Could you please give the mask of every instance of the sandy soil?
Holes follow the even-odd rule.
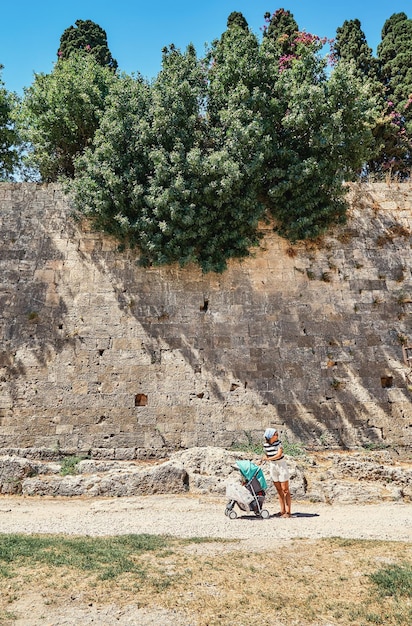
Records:
[[[412,504],[392,503],[361,505],[334,505],[294,502],[293,518],[283,519],[276,517],[277,507],[275,502],[265,502],[271,516],[265,521],[239,510],[237,519],[231,520],[224,515],[226,500],[213,497],[183,495],[120,498],[74,498],[16,497],[0,496],[0,533],[58,533],[99,536],[132,533],[167,534],[180,537],[203,536],[238,540],[229,544],[198,544],[196,550],[216,553],[223,550],[266,550],[268,536],[287,541],[296,537],[314,539],[335,536],[354,538],[410,542],[412,538]],[[15,602],[9,609],[18,617],[7,623],[16,626],[110,626],[114,624],[121,626],[150,626],[161,623],[173,626],[197,626],[183,615],[162,609],[146,610],[132,604],[122,607],[85,605],[79,600],[71,604],[70,608],[46,606],[43,598],[28,590],[27,594]]]

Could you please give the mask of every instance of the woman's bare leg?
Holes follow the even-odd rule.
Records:
[[[280,514],[281,516],[285,514],[286,512],[285,502],[283,489],[282,488],[282,483],[278,482],[273,483],[277,491],[280,507]]]
[[[285,513],[288,518],[291,514],[291,496],[289,486],[289,481],[285,481],[280,483],[284,505]]]

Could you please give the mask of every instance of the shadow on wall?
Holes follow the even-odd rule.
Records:
[[[64,299],[58,295],[59,271],[64,258],[55,246],[51,237],[48,206],[53,195],[46,186],[2,184],[1,188],[0,203],[1,250],[0,254],[3,265],[0,293],[1,312],[0,321],[0,334],[2,338],[0,354],[0,393],[3,399],[1,407],[12,412],[16,399],[28,408],[38,391],[39,380],[29,374],[35,367],[45,368],[68,344],[73,345],[73,341],[64,335],[64,322],[68,309]],[[44,213],[39,220],[39,212],[30,210],[43,193],[44,199]],[[56,212],[53,204],[51,213]],[[21,385],[24,378],[24,392]]]
[[[138,268],[138,257],[129,251],[122,256],[127,266],[114,263],[112,254],[95,251],[90,257],[100,272],[109,272],[120,309],[145,329],[147,340],[145,346],[153,365],[161,366],[165,355],[184,359],[197,381],[195,396],[203,416],[230,415],[237,411],[247,418],[239,420],[260,435],[261,424],[283,424],[290,436],[317,445],[348,447],[361,444],[383,444],[386,438],[400,444],[406,427],[399,415],[402,406],[410,428],[411,404],[403,373],[401,337],[410,331],[411,313],[399,299],[399,292],[412,289],[411,271],[398,272],[407,265],[405,237],[411,233],[395,214],[378,212],[370,193],[360,215],[352,214],[348,225],[340,228],[319,243],[289,247],[272,233],[267,233],[266,248],[242,263],[233,262],[223,275],[202,275],[197,268]]]
[[[402,366],[402,341],[411,334],[412,277],[409,240],[404,218],[398,220],[396,211],[381,212],[373,204],[373,193],[363,206],[354,209],[348,224],[316,244],[290,246],[268,230],[261,250],[242,263],[233,262],[223,275],[203,274],[195,267],[140,268],[133,252],[120,253],[108,238],[82,230],[69,219],[67,202],[61,195],[53,198],[53,189],[28,184],[13,188],[13,206],[0,213],[2,236],[1,259],[8,263],[0,289],[1,316],[0,321],[0,423],[3,410],[12,423],[14,402],[28,415],[37,393],[50,404],[43,421],[59,416],[72,422],[73,443],[83,437],[84,424],[108,447],[116,434],[117,446],[126,448],[137,440],[136,413],[148,411],[143,429],[156,430],[156,419],[172,406],[178,419],[189,429],[208,436],[207,445],[230,445],[247,434],[260,441],[262,428],[270,424],[282,425],[288,437],[316,446],[347,446],[410,441],[412,426],[411,404]],[[122,366],[106,356],[114,352],[110,327],[117,322],[117,344],[139,337],[145,356],[141,366],[143,380],[121,397],[113,380],[129,367],[126,356]],[[124,406],[135,421],[119,426]],[[110,391],[103,392],[105,371],[112,374]],[[112,298],[119,320],[112,320]],[[41,373],[41,381],[31,375],[32,368]],[[130,364],[135,365],[131,348]],[[76,324],[83,328],[77,335]]]

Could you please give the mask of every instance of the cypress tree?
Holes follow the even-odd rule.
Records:
[[[101,66],[116,70],[118,65],[116,60],[113,57],[108,47],[106,31],[97,24],[90,20],[77,20],[74,25],[67,28],[63,33],[60,39],[60,45],[57,55],[59,59],[67,59],[74,53],[82,52],[86,54],[91,54]]]
[[[400,114],[405,116],[407,122],[412,122],[412,108],[410,104],[412,93],[412,20],[407,18],[406,13],[398,13],[391,16],[385,23],[382,32],[382,39],[378,47],[378,55],[381,79],[386,89],[387,100],[393,102],[395,108]]]
[[[386,103],[386,110],[381,124],[382,135],[386,137],[383,158],[383,164],[385,168],[405,173],[410,167],[411,160],[412,118],[412,22],[405,13],[401,12],[392,15],[385,23],[382,30],[382,38],[377,50],[378,56],[380,76],[385,91]]]
[[[356,68],[358,76],[362,79],[366,77],[375,81],[377,80],[377,61],[372,54],[372,49],[368,46],[367,41],[359,20],[355,19],[345,21],[342,26],[337,28],[336,38],[333,45],[333,51],[337,61],[349,62],[353,62]]]
[[[241,12],[232,12],[229,16],[227,22],[227,26],[228,30],[231,27],[236,25],[245,30],[248,30],[248,24],[246,20]]]
[[[264,37],[268,37],[272,40],[273,52],[279,58],[286,55],[292,55],[295,51],[295,40],[299,30],[298,24],[295,20],[293,15],[290,11],[280,8],[271,15],[268,11],[264,17],[267,24],[264,28]]]

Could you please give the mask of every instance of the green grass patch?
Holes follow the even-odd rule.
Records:
[[[76,456],[69,456],[64,458],[61,464],[60,474],[63,476],[70,475],[76,475],[78,471],[78,464],[85,458]]]
[[[282,442],[284,453],[289,456],[294,457],[302,457],[306,456],[306,451],[302,444],[298,443],[291,443],[286,440],[283,440]]]
[[[14,572],[21,566],[32,568],[41,565],[57,568],[70,568],[84,572],[95,573],[101,580],[114,579],[124,573],[133,573],[144,579],[147,570],[138,561],[139,557],[151,552],[163,557],[171,553],[175,545],[186,545],[192,543],[216,542],[216,539],[196,537],[192,539],[184,539],[180,540],[170,537],[145,534],[135,535],[123,535],[112,537],[75,537],[40,535],[0,534],[0,578],[10,578],[14,576]]]
[[[11,621],[15,621],[17,619],[17,615],[13,612],[0,610],[0,625],[5,624],[9,625]]]
[[[22,565],[32,567],[40,564],[52,567],[69,567],[85,572],[95,573],[102,579],[112,579],[125,572],[133,572],[141,577],[145,577],[145,572],[141,565],[136,564],[133,558],[145,553],[162,549],[167,545],[168,540],[163,537],[142,534],[100,538],[92,537],[79,537],[69,538],[60,536],[16,535],[0,535],[0,572],[4,571],[4,576],[12,576],[11,566],[18,567]]]
[[[369,577],[376,587],[379,594],[383,596],[392,596],[396,597],[401,596],[412,598],[412,565],[408,563],[405,563],[400,565],[390,565],[382,568],[376,572],[371,574]]]
[[[314,624],[320,621],[345,626],[369,626],[373,624],[388,626],[410,626],[412,622],[411,582],[412,575],[411,550],[409,543],[350,539],[336,537],[319,540],[298,539],[283,545],[284,573],[267,573],[260,551],[244,551],[236,546],[228,553],[213,546],[197,546],[203,543],[232,543],[233,540],[197,537],[185,539],[147,534],[106,537],[0,534],[0,626],[13,623],[12,611],[20,609],[14,603],[27,593],[28,586],[48,602],[52,599],[61,612],[67,611],[68,594],[119,607],[129,603],[132,596],[141,606],[160,607],[175,611],[188,612],[188,620],[203,626],[230,626],[234,619],[240,624],[254,623],[258,614],[260,626],[271,626],[275,609],[279,623]],[[269,609],[265,615],[261,614],[262,600]]]
[[[379,443],[370,442],[362,444],[362,448],[368,451],[377,451],[384,450],[388,449],[388,445],[384,443]]]
[[[235,442],[237,443],[233,443],[230,449],[233,451],[247,454],[251,456],[254,455],[262,456],[263,452],[263,445],[260,443],[255,443],[251,442],[245,443],[239,443]]]

